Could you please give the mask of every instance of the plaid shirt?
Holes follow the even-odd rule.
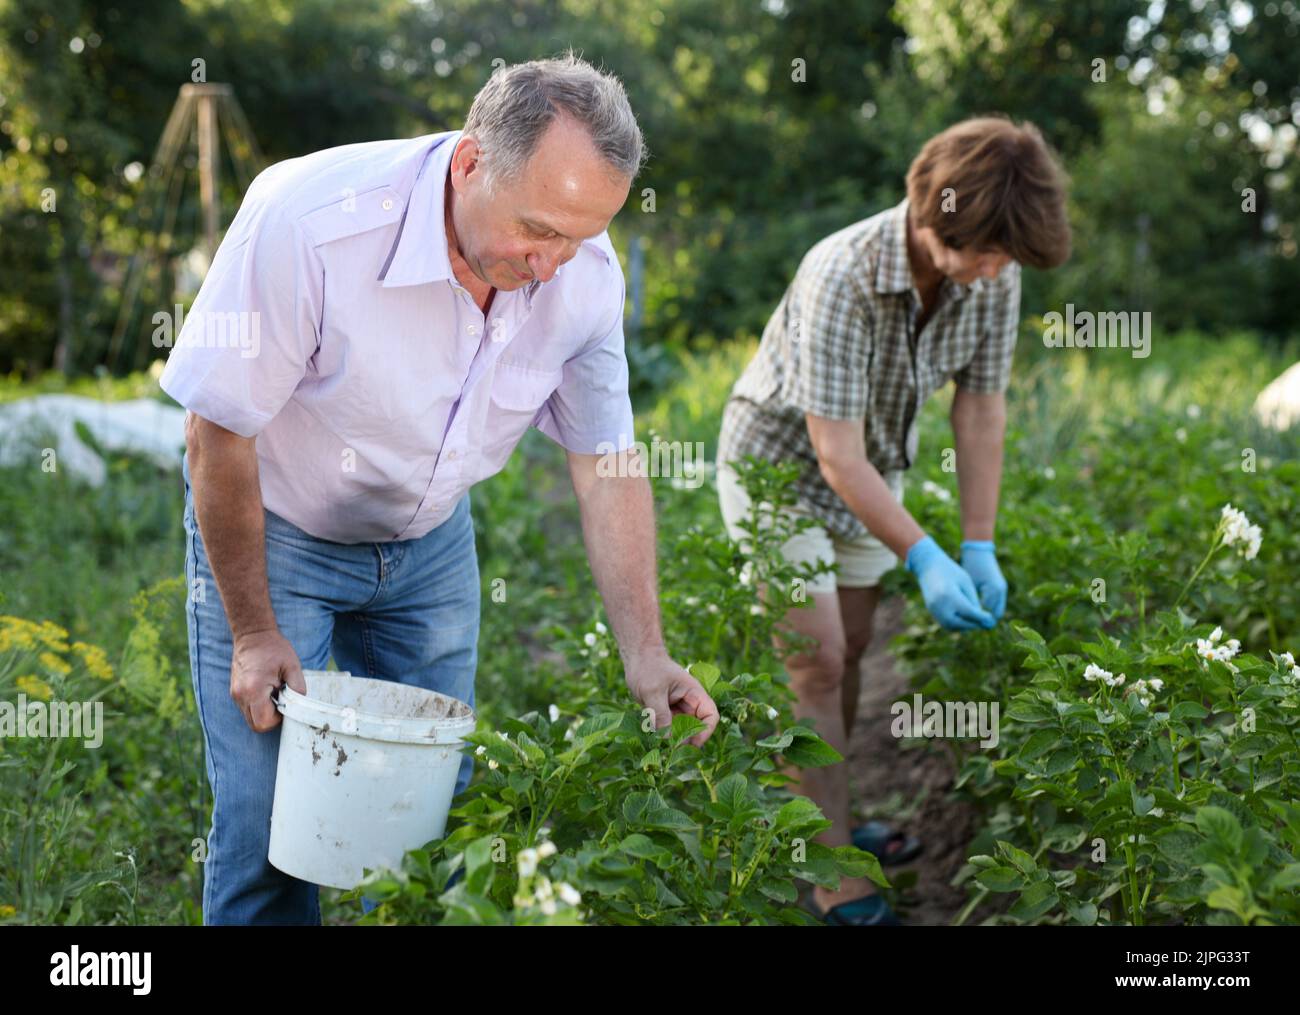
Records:
[[[958,387],[977,393],[1003,392],[1008,384],[1019,322],[1020,265],[1012,260],[994,280],[978,279],[966,287],[945,277],[931,317],[918,337],[914,326],[922,301],[913,283],[906,247],[907,198],[898,205],[828,236],[809,249],[766,327],[756,354],[734,385],[724,411],[717,458],[719,464],[750,454],[770,460],[796,460],[804,466],[794,488],[800,502],[833,533],[847,539],[862,537],[868,530],[822,477],[804,418],[805,412],[832,419],[864,420],[867,458],[881,473],[910,468],[917,454],[917,416],[928,397],[954,377]]]

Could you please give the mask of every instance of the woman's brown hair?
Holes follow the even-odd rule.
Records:
[[[1068,260],[1071,248],[1071,233],[1066,212],[1066,189],[1069,179],[1054,151],[1031,122],[1013,124],[1008,117],[998,114],[964,120],[928,140],[912,163],[906,178],[910,212],[915,226],[932,228],[947,247],[979,251],[1000,250],[1020,263],[1039,268],[1053,268]]]

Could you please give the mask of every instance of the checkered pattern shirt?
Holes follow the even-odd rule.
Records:
[[[1018,327],[1021,281],[1020,265],[1012,260],[994,280],[978,279],[966,287],[945,277],[933,313],[918,336],[914,326],[922,301],[913,281],[906,249],[907,198],[893,208],[843,228],[809,249],[765,329],[757,352],[733,387],[724,411],[717,458],[719,465],[748,454],[774,461],[793,460],[804,466],[794,488],[800,502],[833,533],[849,540],[866,535],[867,529],[822,477],[804,418],[805,412],[831,419],[864,421],[867,458],[881,473],[910,468],[917,453],[917,417],[926,399],[951,379],[962,389],[980,393],[1003,392],[1008,385]]]

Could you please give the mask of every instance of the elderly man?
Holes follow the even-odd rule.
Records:
[[[955,631],[992,627],[1003,613],[1008,588],[998,565],[993,540],[1001,473],[1007,387],[1019,323],[1021,263],[1048,269],[1065,261],[1070,247],[1063,173],[1035,126],[982,116],[958,124],[928,140],[909,168],[902,202],[824,238],[809,250],[765,330],[757,353],[734,386],[724,412],[717,459],[720,506],[731,536],[742,543],[751,504],[728,464],[747,455],[799,463],[794,514],[819,523],[788,541],[782,552],[791,562],[829,561],[839,572],[817,576],[807,588],[813,607],[788,613],[789,628],[813,639],[818,648],[787,660],[799,718],[806,718],[845,757],[857,707],[860,660],[869,644],[882,575],[902,559],[916,576],[926,605],[942,626]],[[917,418],[926,399],[952,378],[956,384],[951,413],[964,539],[958,564],[924,531],[902,505],[903,473],[917,457]],[[831,924],[892,925],[897,919],[867,879],[845,878],[837,890],[814,889],[813,903]],[[823,841],[835,847],[850,843],[848,781],[844,763],[796,774],[799,786],[833,822]],[[852,829],[852,842],[890,864],[915,856],[920,844],[878,822]]]
[[[476,97],[462,131],[342,146],[282,162],[258,175],[229,229],[161,377],[161,387],[187,408],[185,532],[191,665],[214,801],[203,892],[204,923],[320,923],[318,888],[272,868],[267,859],[280,720],[271,695],[283,684],[305,693],[302,668],[325,668],[332,653],[341,670],[436,690],[473,704],[481,594],[468,489],[501,469],[530,424],[564,447],[580,510],[588,559],[622,653],[629,692],[665,726],[674,711],[695,715],[707,725],[692,741],[702,745],[717,727],[717,710],[702,686],[666,654],[658,616],[653,503],[644,474],[624,461],[597,474],[600,450],[628,454],[633,430],[622,329],[625,281],[606,232],[644,158],[643,139],[620,83],[571,55],[498,69]],[[213,319],[240,325],[243,342],[213,341]],[[465,752],[455,792],[469,785],[474,759]]]

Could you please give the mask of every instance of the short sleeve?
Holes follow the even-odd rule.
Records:
[[[255,180],[219,247],[209,271],[182,325],[160,379],[160,386],[179,403],[200,416],[245,437],[255,436],[280,410],[298,386],[319,343],[323,296],[323,266],[295,220],[285,213],[275,191],[264,181]]]
[[[613,311],[604,315],[595,327],[593,337],[575,355],[564,363],[562,381],[539,411],[535,424],[540,431],[569,451],[582,454],[599,454],[628,448],[634,441],[634,418],[628,388],[629,374],[625,351],[623,324],[626,290],[621,269],[616,267],[618,298],[610,300]]]
[[[872,336],[862,297],[845,267],[813,257],[801,265],[786,294],[785,323],[791,366],[786,378],[785,401],[807,413],[831,419],[858,420],[866,415],[869,404],[868,367]]]
[[[970,361],[954,375],[956,385],[963,390],[979,394],[1004,392],[1009,385],[1020,320],[1021,267],[1013,261],[1008,267],[1009,279],[992,313],[992,324],[988,332],[980,341]]]

